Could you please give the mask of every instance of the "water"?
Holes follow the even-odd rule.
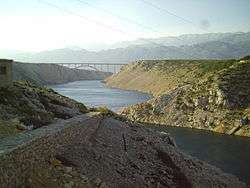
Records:
[[[145,102],[151,98],[151,96],[147,94],[139,92],[116,89],[106,87],[105,84],[100,81],[92,80],[90,81],[79,81],[53,86],[51,87],[56,91],[61,94],[69,97],[83,103],[87,106],[92,106],[96,107],[101,106],[105,106],[114,111],[118,111],[120,108],[133,104]]]
[[[175,139],[176,143],[181,150],[190,155],[197,158],[207,162],[221,169],[225,172],[233,174],[240,178],[243,181],[250,185],[250,138],[244,137],[226,135],[212,132],[208,131],[186,128],[174,127],[166,127],[150,126],[150,127],[159,131],[169,132]]]
[[[250,184],[250,138],[226,135],[214,133],[202,130],[174,127],[158,127],[154,126],[150,128],[171,133],[170,134],[174,137],[179,148],[186,153],[220,168],[224,171],[236,175],[243,181]],[[111,109],[116,111],[122,107],[137,103],[144,102],[152,97],[144,93],[108,88],[99,81],[78,81],[76,82],[54,86],[53,87],[56,91],[85,104],[88,106],[106,106]]]

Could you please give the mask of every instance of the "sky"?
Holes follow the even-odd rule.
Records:
[[[98,44],[109,44],[121,41],[134,40],[138,38],[153,38],[165,36],[175,36],[183,34],[196,33],[227,32],[245,32],[250,31],[250,0],[153,0],[54,0],[0,0],[0,50],[34,51],[41,51],[67,47],[68,46],[80,46],[87,49]]]

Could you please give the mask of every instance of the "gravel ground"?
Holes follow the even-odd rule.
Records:
[[[77,168],[82,175],[86,175],[89,179],[90,185],[101,185],[104,187],[111,187],[115,188],[120,187],[186,187],[184,188],[193,187],[245,187],[245,184],[240,182],[237,178],[229,174],[225,174],[220,170],[201,161],[192,158],[182,153],[176,146],[172,138],[166,133],[160,133],[129,122],[124,122],[111,118],[104,118],[100,123],[89,127],[86,131],[86,135],[76,139],[71,145],[65,146],[64,151],[57,157],[71,165]]]

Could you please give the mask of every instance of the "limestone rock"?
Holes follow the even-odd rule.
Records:
[[[221,61],[193,61],[189,62],[177,61],[163,61],[145,61],[129,65],[135,69],[132,72],[128,67],[113,78],[107,80],[115,87],[118,80],[122,81],[126,80],[130,85],[123,88],[136,89],[143,89],[143,91],[152,92],[156,95],[154,98],[144,103],[133,105],[123,109],[120,114],[139,122],[152,123],[170,126],[174,126],[189,127],[214,131],[227,134],[235,134],[245,136],[250,136],[250,130],[242,126],[238,126],[238,121],[242,125],[246,125],[249,123],[245,118],[250,118],[250,60],[239,61],[235,60]],[[139,70],[141,75],[147,75],[148,78],[134,80],[138,73]],[[125,74],[130,70],[130,75],[137,74],[133,77],[126,79]],[[150,85],[150,83],[158,82],[159,86]],[[161,70],[155,67],[157,66],[161,67]],[[138,80],[143,82],[138,84]],[[142,88],[140,84],[144,83]]]
[[[66,97],[60,95],[51,89],[37,87],[30,84],[26,82],[15,82],[12,87],[4,88],[0,90],[0,119],[7,121],[12,121],[10,120],[16,119],[16,124],[18,129],[23,130],[29,130],[43,126],[48,124],[52,122],[57,118],[63,119],[67,119],[80,114],[88,112],[88,109],[84,105]]]

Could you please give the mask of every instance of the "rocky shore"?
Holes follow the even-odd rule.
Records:
[[[104,108],[90,109],[71,99],[62,96],[50,89],[36,87],[26,83],[19,82],[10,87],[0,89],[1,121],[6,122],[0,127],[26,128],[14,134],[6,136],[0,139],[0,187],[63,187],[67,188],[86,187],[112,188],[121,187],[158,187],[222,187],[243,188],[248,186],[234,176],[223,172],[219,169],[185,154],[180,151],[172,138],[168,133],[155,131],[133,122]],[[18,126],[10,123],[12,118],[18,119]],[[33,129],[26,129],[32,125]]]
[[[210,130],[217,132],[228,134],[244,136],[250,136],[250,61],[244,59],[240,60],[163,60],[141,61],[130,64],[124,67],[121,72],[106,79],[107,86],[141,91],[150,93],[154,95],[153,99],[142,104],[133,105],[122,110],[121,114],[134,121],[159,124],[167,126],[176,126]]]

